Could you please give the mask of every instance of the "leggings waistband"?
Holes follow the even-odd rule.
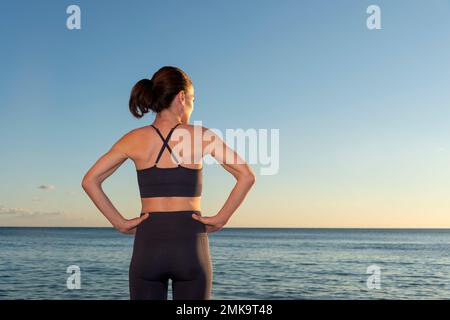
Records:
[[[206,226],[201,222],[193,218],[192,214],[202,215],[200,210],[183,210],[181,211],[155,211],[149,212],[148,218],[141,222],[138,226],[137,233],[139,237],[152,238],[178,238],[188,236],[193,236],[201,234],[206,234]]]
[[[163,215],[175,214],[176,215],[182,215],[196,213],[201,215],[201,210],[182,210],[178,211],[155,211],[143,212],[140,214],[141,216],[146,213],[149,213],[150,215],[154,214]]]

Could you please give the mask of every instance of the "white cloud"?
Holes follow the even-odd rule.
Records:
[[[21,208],[8,208],[2,205],[0,205],[0,216],[7,217],[24,217],[29,218],[40,217],[59,216],[63,214],[63,212],[59,211],[38,211]]]
[[[41,185],[36,188],[38,188],[44,190],[51,190],[55,189],[55,186],[53,185]]]

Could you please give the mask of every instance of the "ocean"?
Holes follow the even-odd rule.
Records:
[[[450,229],[307,229],[285,228],[225,228],[209,235],[210,246],[213,264],[213,280],[212,299],[409,299],[450,299]],[[128,268],[132,253],[133,235],[124,235],[111,228],[17,228],[1,227],[0,232],[0,299],[129,299],[128,284]],[[72,273],[67,273],[69,265],[79,268],[79,289],[74,289],[67,285],[68,278],[73,279]],[[172,295],[169,281],[169,300]]]

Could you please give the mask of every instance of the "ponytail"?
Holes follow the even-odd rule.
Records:
[[[141,118],[145,114],[152,110],[153,90],[153,81],[148,79],[142,79],[136,83],[132,89],[129,102],[129,108],[131,113],[137,118]]]

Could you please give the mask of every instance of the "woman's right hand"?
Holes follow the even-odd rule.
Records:
[[[149,217],[149,213],[145,213],[139,217],[127,220],[128,219],[124,219],[116,228],[119,232],[126,234],[135,234],[137,226],[143,221]]]
[[[194,213],[192,216],[194,219],[203,223],[206,225],[206,232],[209,233],[221,230],[226,224],[228,222],[223,217],[216,214],[217,215],[211,216],[203,216]]]

